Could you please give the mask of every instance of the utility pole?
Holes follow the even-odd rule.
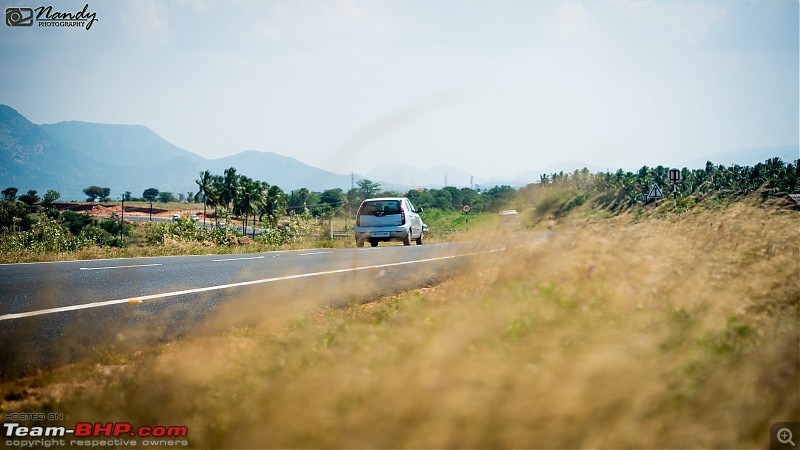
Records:
[[[124,210],[125,194],[123,194],[121,198],[122,198],[121,215],[121,238],[124,243],[124,230],[125,226],[124,217]]]
[[[347,196],[348,212],[348,217],[347,215],[346,225],[350,223],[350,220],[352,216],[352,205],[350,201],[349,195]],[[354,174],[355,173],[351,171],[351,193],[355,187]]]

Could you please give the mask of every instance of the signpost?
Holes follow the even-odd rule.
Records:
[[[644,195],[645,203],[647,203],[652,200],[656,200],[664,198],[664,194],[663,193],[657,184],[658,183],[654,183],[649,194]]]
[[[674,205],[675,209],[677,206],[677,183],[681,178],[681,171],[678,169],[669,169],[669,180],[673,182],[673,187]]]
[[[121,198],[121,221],[120,219],[121,227],[121,241],[124,242],[124,233],[125,229],[124,214],[124,210],[125,194],[123,194]]]
[[[470,230],[469,229],[468,222],[468,215],[471,210],[471,208],[469,204],[466,204],[462,206],[462,210],[465,214],[466,227],[466,231]]]

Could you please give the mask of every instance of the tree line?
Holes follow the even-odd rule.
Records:
[[[558,204],[555,213],[564,212],[591,199],[596,206],[617,214],[643,202],[643,198],[655,182],[669,193],[668,166],[644,167],[635,172],[624,171],[592,173],[586,168],[569,173],[561,172],[541,175],[539,181],[518,189],[507,186],[498,186],[485,190],[449,186],[439,189],[418,189],[402,193],[383,189],[380,184],[368,179],[359,180],[355,186],[346,192],[339,188],[316,192],[303,188],[286,193],[278,186],[239,174],[234,167],[225,169],[220,176],[204,170],[195,181],[198,191],[176,197],[170,192],[161,192],[155,188],[147,188],[138,199],[127,190],[121,197],[126,201],[194,201],[203,203],[205,224],[207,209],[213,209],[215,221],[233,216],[244,218],[245,223],[260,221],[274,228],[285,215],[308,214],[315,217],[329,218],[337,214],[353,217],[362,200],[378,196],[407,196],[418,208],[456,211],[468,203],[474,212],[496,212],[509,207],[523,208],[530,206],[544,211]],[[698,202],[708,198],[731,199],[758,191],[763,197],[780,196],[797,192],[800,175],[800,161],[786,163],[779,158],[772,158],[754,166],[718,165],[709,162],[701,169],[682,168],[677,190],[684,201]],[[54,204],[61,196],[56,190],[48,190],[41,198],[35,189],[17,197],[18,188],[8,187],[2,191],[2,203],[0,207],[0,229],[13,226],[27,230],[31,223],[30,213],[40,207],[47,214],[53,215]],[[91,186],[84,189],[88,201],[109,201],[110,188]]]
[[[542,174],[538,183],[528,185],[520,189],[519,193],[528,203],[543,210],[549,208],[550,203],[563,202],[556,213],[566,211],[591,199],[594,206],[618,213],[644,203],[644,197],[656,183],[665,194],[669,194],[673,183],[668,179],[669,167],[659,166],[653,167],[643,166],[637,172],[624,171],[591,173],[587,168],[569,173]],[[681,178],[676,185],[679,198],[685,203],[692,204],[708,199],[733,200],[757,192],[764,198],[784,196],[798,191],[798,180],[800,176],[800,160],[787,163],[776,157],[754,166],[730,165],[717,165],[709,162],[701,169],[681,169]]]

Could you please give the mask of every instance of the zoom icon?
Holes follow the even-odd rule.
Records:
[[[15,27],[20,26],[33,26],[33,9],[27,8],[12,7],[6,9],[6,25]]]

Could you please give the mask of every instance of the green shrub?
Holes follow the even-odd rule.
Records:
[[[111,220],[104,220],[99,223],[101,228],[105,231],[111,236],[119,236],[120,234],[124,234],[124,236],[133,237],[133,227],[131,224],[125,223],[119,221]]]
[[[287,236],[281,232],[280,228],[262,228],[259,234],[255,237],[256,242],[265,244],[276,247],[289,243],[289,240]]]
[[[96,225],[92,225],[85,228],[81,231],[76,240],[78,243],[78,247],[84,247],[92,245],[99,245],[101,246],[106,244],[106,234],[103,229]]]
[[[299,215],[291,213],[288,220],[276,227],[262,228],[260,234],[256,236],[255,241],[277,247],[298,242],[312,234],[314,226],[311,215],[306,212]]]
[[[28,206],[21,202],[15,201],[11,202],[7,201],[0,201],[0,228],[10,228],[13,230],[29,230],[33,224],[33,220],[29,216],[29,210]]]
[[[202,242],[213,243],[219,245],[225,245],[232,242],[231,237],[235,236],[234,232],[228,228],[217,227],[205,228],[197,225],[193,222],[188,220],[181,219],[177,221],[169,223],[162,223],[150,222],[146,224],[145,234],[145,238],[148,243],[158,245],[164,244],[167,240],[172,239],[184,242]]]
[[[145,238],[148,243],[153,244],[162,244],[165,242],[165,238],[170,235],[169,228],[170,224],[166,223],[148,222],[145,226]]]
[[[209,242],[214,243],[219,245],[224,244],[230,243],[230,237],[232,234],[228,229],[224,229],[217,227],[210,228],[200,228],[198,231],[198,236],[197,240],[201,242]]]
[[[96,227],[88,227],[82,230],[77,237],[71,235],[67,228],[56,222],[45,217],[29,230],[20,232],[5,231],[0,242],[0,249],[4,252],[32,251],[36,253],[72,251],[92,245],[105,245],[103,230]]]
[[[74,236],[78,236],[81,232],[82,229],[97,222],[94,218],[88,215],[77,213],[70,211],[65,211],[61,216],[63,223]]]

